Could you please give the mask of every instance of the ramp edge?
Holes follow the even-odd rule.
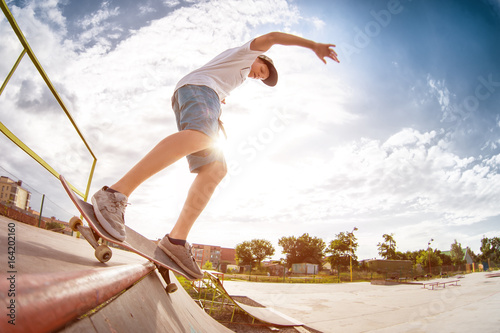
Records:
[[[38,274],[17,274],[16,279],[16,293],[15,298],[16,310],[19,315],[14,327],[5,321],[0,321],[0,331],[7,331],[11,329],[21,332],[50,332],[63,327],[69,322],[75,319],[100,305],[129,287],[155,269],[155,265],[149,262],[142,264],[121,265],[116,267],[100,268],[78,271]],[[0,303],[7,308],[11,303],[12,298],[5,291],[9,289],[8,275],[0,274]]]

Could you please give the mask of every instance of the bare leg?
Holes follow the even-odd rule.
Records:
[[[161,141],[123,177],[118,182],[111,186],[111,188],[129,197],[132,192],[143,182],[158,172],[185,156],[210,147],[212,143],[212,139],[203,133],[195,130],[184,130],[171,135]]]
[[[172,238],[183,240],[186,240],[189,232],[194,223],[208,203],[217,186],[227,173],[226,165],[220,162],[215,162],[202,167],[192,184],[185,203],[180,215],[174,227],[169,235]]]

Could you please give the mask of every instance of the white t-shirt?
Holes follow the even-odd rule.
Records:
[[[255,51],[250,49],[251,40],[242,46],[226,50],[217,56],[199,69],[193,71],[181,79],[176,85],[175,90],[187,84],[208,86],[218,94],[220,102],[226,98],[232,90],[241,85],[247,77],[250,71],[250,67],[257,57],[263,53],[262,51]]]

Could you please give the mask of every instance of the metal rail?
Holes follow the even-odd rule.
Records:
[[[91,183],[97,161],[97,159],[85,138],[76,123],[74,119],[61,98],[35,55],[28,42],[13,16],[4,0],[0,0],[0,6],[4,14],[23,47],[23,50],[0,88],[0,96],[26,53],[27,54],[49,89],[68,118],[92,157],[93,161],[90,172],[85,192],[80,191],[71,184],[72,189],[86,201],[88,197]],[[1,121],[0,124],[0,131],[19,147],[57,178],[59,177],[59,173],[53,168],[9,130]]]

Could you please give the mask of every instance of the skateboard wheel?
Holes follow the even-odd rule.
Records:
[[[173,293],[178,290],[178,288],[176,284],[174,283],[170,283],[170,285],[169,283],[165,289],[167,293]]]
[[[79,218],[75,216],[70,219],[69,224],[70,229],[71,229],[76,232],[78,231],[78,226],[82,226],[83,224],[80,218]]]
[[[99,245],[95,250],[95,256],[100,262],[104,263],[110,260],[112,253],[111,249],[108,246],[104,245]]]

